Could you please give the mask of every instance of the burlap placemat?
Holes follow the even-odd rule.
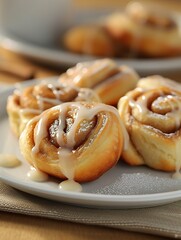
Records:
[[[1,182],[0,183],[0,211],[5,211],[29,215],[45,217],[55,219],[63,220],[80,223],[104,226],[123,229],[125,230],[134,231],[169,237],[181,238],[181,201],[166,205],[152,208],[121,210],[92,209],[68,205],[58,202],[48,200],[30,195],[17,190],[10,187]]]

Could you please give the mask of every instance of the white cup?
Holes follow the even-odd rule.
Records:
[[[61,32],[65,30],[71,23],[71,0],[0,0],[0,31],[7,35],[15,36],[24,40],[38,44],[45,45],[53,44],[57,39]]]

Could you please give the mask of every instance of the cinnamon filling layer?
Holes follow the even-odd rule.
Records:
[[[92,130],[93,130],[97,121],[95,116],[93,119],[89,121],[85,119],[81,121],[75,134],[75,143],[76,143],[73,150],[76,150],[79,146],[84,144]],[[49,128],[49,134],[50,142],[58,148],[59,146],[57,139],[58,130],[60,125],[60,123],[59,119],[56,119],[51,125]],[[66,135],[70,130],[75,120],[68,112],[66,119],[65,120],[65,128],[63,129],[64,133],[64,140],[66,144]],[[63,142],[62,145],[64,145]]]

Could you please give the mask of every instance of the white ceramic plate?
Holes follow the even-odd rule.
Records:
[[[8,118],[6,112],[6,104],[7,98],[12,92],[14,88],[8,88],[0,92],[0,131],[1,135],[0,140],[0,153],[9,153],[14,154],[21,160],[22,164],[14,169],[0,167],[0,180],[13,187],[25,192],[45,198],[81,206],[100,208],[137,208],[148,207],[165,204],[179,200],[181,200],[181,180],[175,180],[171,178],[171,174],[152,170],[146,167],[131,167],[123,163],[119,163],[96,181],[89,183],[83,184],[83,192],[79,193],[60,191],[58,187],[59,180],[51,178],[47,182],[39,183],[30,181],[26,175],[29,170],[29,165],[22,157],[19,151],[18,141],[9,128]],[[33,83],[33,81],[28,81],[25,85]]]
[[[53,65],[62,66],[67,68],[72,66],[79,62],[92,60],[96,58],[87,55],[83,55],[71,53],[60,47],[59,48],[48,44],[45,46],[31,43],[22,38],[18,38],[18,37],[12,34],[8,34],[0,33],[0,44],[5,48],[15,52],[19,53],[36,60]],[[115,58],[118,64],[124,64],[134,68],[136,70],[142,75],[149,74],[155,74],[159,73],[160,74],[166,72],[180,70],[181,62],[181,56],[176,58],[154,59],[127,59]],[[102,10],[100,11],[78,11],[74,13],[74,25],[82,23],[94,21],[94,19],[98,19],[104,16],[113,11],[109,10]],[[181,18],[178,14],[179,19]]]

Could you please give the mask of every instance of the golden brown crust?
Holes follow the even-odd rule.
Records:
[[[132,69],[126,66],[121,66],[118,68],[120,73],[116,74],[108,79],[104,83],[98,84],[100,85],[95,86],[94,90],[100,97],[103,103],[108,104],[116,106],[120,97],[124,96],[126,93],[135,88],[138,81],[139,77],[136,72]]]
[[[20,138],[20,148],[23,155],[29,163],[42,171],[65,180],[66,177],[63,173],[61,161],[66,156],[61,155],[61,151],[69,149],[74,156],[76,161],[74,173],[74,181],[83,182],[95,180],[117,163],[121,153],[123,145],[123,136],[120,124],[120,119],[115,108],[98,103],[77,103],[65,105],[66,103],[59,106],[47,110],[39,116],[30,121],[23,132]],[[75,122],[79,115],[79,113],[84,115],[84,117],[80,119],[80,122],[74,132],[74,125],[67,126],[64,130],[63,139],[58,145],[56,138],[58,133],[51,135],[50,130],[57,119],[61,116],[62,120],[60,125],[58,125],[58,129],[61,128],[61,124],[68,123],[70,117]],[[39,124],[42,118],[46,118],[45,135],[41,140],[37,149],[37,141],[36,137],[37,131],[37,124]],[[85,130],[81,131],[81,122],[87,121]],[[76,109],[80,109],[77,116],[75,115]],[[71,132],[71,141],[69,138],[68,133]],[[32,153],[32,149],[36,148],[36,152]],[[94,114],[90,115],[91,110]],[[72,143],[72,139],[76,142]]]
[[[19,132],[21,131],[20,128],[20,123],[21,121],[19,111],[19,100],[18,96],[14,95],[8,97],[7,106],[7,112],[9,116],[9,120],[10,126],[13,132],[16,136],[19,136]]]
[[[168,87],[174,90],[178,90],[181,91],[181,85],[180,83],[170,79],[163,77],[159,75],[154,75],[150,76],[143,78],[140,79],[137,84],[137,87],[147,90],[149,89],[153,89],[158,88],[163,86]]]
[[[158,87],[160,88],[144,90],[137,88],[130,92],[124,97],[120,99],[118,107],[119,113],[127,129],[130,139],[128,148],[122,154],[123,159],[131,165],[147,165],[152,168],[165,171],[174,171],[178,165],[180,151],[181,117],[180,109],[181,103],[181,92],[165,87]]]
[[[100,100],[96,93],[89,89],[85,89],[72,86],[68,86],[64,84],[58,83],[54,84],[46,83],[41,83],[33,86],[26,87],[21,91],[15,90],[13,94],[8,98],[7,106],[7,110],[9,117],[11,127],[16,136],[20,137],[19,136],[22,131],[29,120],[38,115],[45,110],[56,105],[58,105],[64,102],[77,101],[92,101],[99,102]]]
[[[81,63],[77,64],[74,68],[68,69],[66,73],[62,74],[59,79],[60,82],[70,84],[76,86],[83,87],[87,87],[92,89],[98,94],[100,98],[105,104],[116,105],[120,97],[121,97],[130,90],[135,88],[139,78],[138,74],[132,69],[126,66],[118,66],[113,60],[107,59],[102,59],[96,61]]]
[[[116,51],[115,47],[111,38],[104,29],[104,28],[98,25],[87,25],[83,26],[78,26],[73,28],[66,32],[66,33],[63,40],[64,46],[69,50],[76,53],[94,55],[92,56],[106,57],[110,57],[116,55]]]

